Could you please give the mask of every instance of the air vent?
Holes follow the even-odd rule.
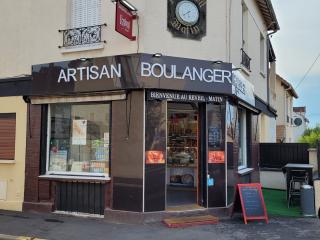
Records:
[[[303,122],[303,120],[302,119],[297,117],[297,118],[294,119],[294,122],[295,126],[301,126]]]

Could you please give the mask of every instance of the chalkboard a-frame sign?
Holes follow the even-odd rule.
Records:
[[[234,212],[238,211],[241,209],[242,211],[245,224],[247,224],[248,219],[249,220],[265,220],[267,224],[268,222],[268,218],[265,204],[261,188],[261,184],[257,183],[253,183],[249,184],[237,184],[236,188],[233,208],[231,217],[232,216]]]

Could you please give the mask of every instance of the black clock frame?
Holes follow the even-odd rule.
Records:
[[[182,23],[177,19],[176,14],[176,7],[179,2],[184,1],[182,0],[168,0],[167,19],[167,26],[168,30],[172,33],[174,37],[187,38],[185,39],[201,40],[206,34],[206,10],[207,0],[187,0],[191,2],[192,2],[198,7],[199,11],[199,19],[197,23],[192,26],[187,26]]]

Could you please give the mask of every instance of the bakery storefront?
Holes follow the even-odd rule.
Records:
[[[258,181],[257,150],[257,110],[254,106],[253,88],[240,74],[232,71],[232,64],[225,63],[147,54],[126,55],[78,60],[36,65],[32,67],[32,90],[30,96],[25,96],[28,106],[28,129],[27,140],[25,197],[23,207],[26,210],[88,213],[106,216],[116,211],[140,212],[177,211],[208,208],[227,208],[233,200],[234,185],[239,182]]]

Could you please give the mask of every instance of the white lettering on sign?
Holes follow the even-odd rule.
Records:
[[[219,103],[223,102],[223,97],[219,96],[208,95],[198,94],[188,93],[168,92],[151,91],[150,94],[150,98],[153,99],[157,99],[175,101],[187,101],[206,102],[215,102]]]
[[[154,77],[159,78],[164,76],[165,78],[182,79],[189,79],[193,81],[197,80],[202,81],[209,83],[215,82],[216,83],[232,83],[232,75],[231,71],[218,69],[203,68],[199,68],[186,66],[182,73],[178,73],[176,65],[171,65],[155,63],[153,64],[145,62],[141,62],[141,77]]]
[[[121,15],[120,16],[120,24],[121,26],[126,28],[127,32],[130,28],[130,22],[125,18]]]
[[[166,64],[156,63],[141,62],[141,69],[140,71],[141,77],[152,77],[159,78],[164,77],[168,79],[179,79],[184,80],[188,79],[192,81],[196,80],[201,82],[212,83],[220,83],[224,84],[227,83],[232,84],[232,75],[231,71],[219,69],[204,68],[200,67],[194,67],[186,66],[181,70],[177,71],[177,65],[174,64],[170,65]],[[121,63],[116,65],[109,65],[81,67],[75,68],[61,69],[59,75],[57,82],[59,83],[64,82],[74,82],[86,80],[92,80],[111,79],[116,77],[121,78],[122,74]]]
[[[61,69],[59,74],[58,83],[63,82],[79,81],[88,80],[95,80],[104,78],[112,78],[116,77],[120,78],[121,76],[121,64],[117,64],[119,65],[109,65],[111,66],[103,65],[100,69],[98,66],[82,67],[75,68]]]

